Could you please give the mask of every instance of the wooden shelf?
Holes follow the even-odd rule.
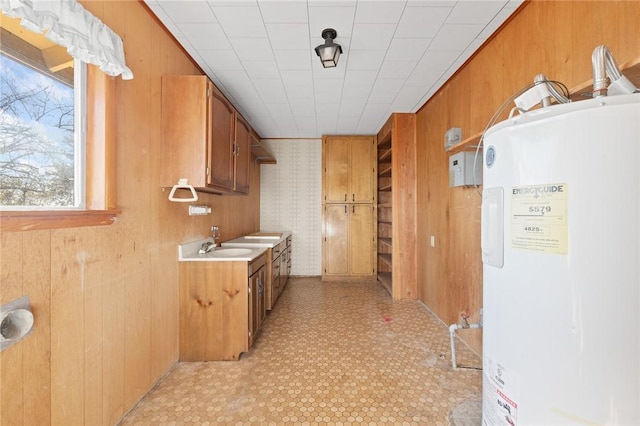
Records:
[[[392,254],[390,253],[378,253],[378,258],[390,267],[392,266]]]
[[[390,238],[378,238],[379,242],[386,246],[390,248],[392,247],[392,239]]]
[[[392,151],[391,148],[385,150],[381,153],[379,153],[378,160],[378,162],[385,162],[383,161],[391,158]]]
[[[391,183],[384,185],[379,187],[378,190],[381,191],[390,191],[392,187]]]
[[[388,291],[391,296],[392,294],[392,273],[390,272],[378,272],[378,282]]]
[[[453,145],[451,148],[446,151],[449,154],[453,154],[458,152],[465,151],[475,150],[482,136],[482,132],[480,132],[475,134],[470,137],[465,139],[458,143]]]
[[[254,139],[252,140],[251,149],[252,154],[254,157],[256,162],[262,164],[277,164],[277,160],[260,141]]]
[[[640,87],[640,57],[619,65],[621,71],[636,87]],[[463,151],[475,150],[482,136],[482,131],[469,137],[454,145],[446,151],[448,154],[452,154]],[[570,89],[570,99],[573,101],[578,101],[591,98],[591,95],[593,80],[588,80]]]
[[[392,204],[390,203],[380,203],[379,205],[378,203],[378,208],[391,208],[392,206]]]
[[[622,74],[624,74],[636,87],[640,87],[640,57],[639,57],[632,60],[618,65]],[[570,89],[570,99],[573,101],[578,101],[592,98],[593,79],[590,79]]]
[[[381,176],[391,176],[391,173],[392,167],[391,163],[379,163],[378,168],[379,166],[378,175]]]

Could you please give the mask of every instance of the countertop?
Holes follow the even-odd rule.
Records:
[[[221,244],[222,247],[257,247],[272,248],[285,241],[287,237],[291,236],[291,232],[285,231],[281,232],[273,231],[262,231],[255,233],[228,241]],[[271,235],[276,234],[281,234],[280,237],[265,237],[261,238],[259,234]]]

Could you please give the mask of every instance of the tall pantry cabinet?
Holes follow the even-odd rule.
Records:
[[[349,281],[376,281],[376,226],[377,208],[376,203],[377,163],[376,159],[377,149],[376,136],[323,136],[323,252],[322,279],[326,281],[336,280]]]

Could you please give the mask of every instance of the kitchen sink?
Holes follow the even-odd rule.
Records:
[[[203,253],[199,252],[203,246],[215,244],[212,238],[205,239],[189,242],[178,245],[178,259],[180,262],[189,261],[252,261],[266,251],[266,248],[260,247],[214,247]]]
[[[252,250],[247,248],[217,248],[210,252],[211,256],[216,257],[226,257],[239,256],[246,255],[252,252]]]

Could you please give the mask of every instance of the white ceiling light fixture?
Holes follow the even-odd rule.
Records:
[[[320,57],[321,62],[324,68],[331,68],[336,67],[340,56],[342,53],[342,47],[338,44],[334,43],[333,41],[337,36],[337,31],[331,28],[327,28],[322,31],[322,37],[325,41],[324,44],[318,45],[315,49],[316,54]]]

